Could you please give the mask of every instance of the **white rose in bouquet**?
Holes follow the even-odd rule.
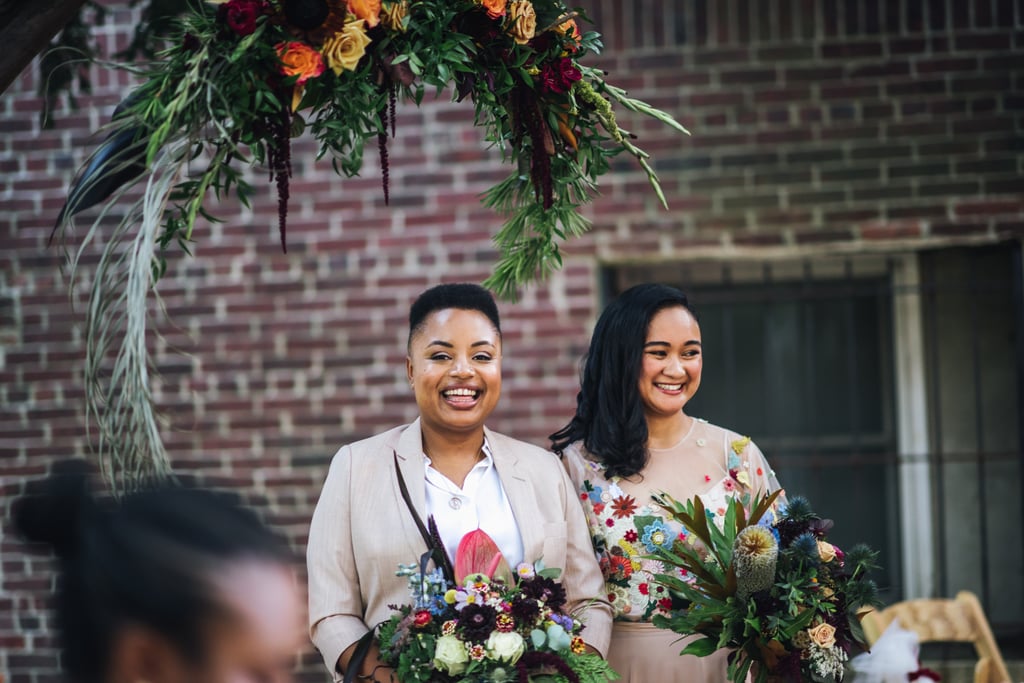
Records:
[[[526,644],[522,636],[513,631],[504,633],[496,631],[491,633],[485,645],[489,658],[514,665],[526,650]]]
[[[460,674],[466,669],[469,657],[464,644],[455,635],[446,635],[439,638],[436,642],[433,664],[436,668],[446,672],[453,677]]]

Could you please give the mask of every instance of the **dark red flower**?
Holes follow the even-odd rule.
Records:
[[[491,632],[495,629],[496,613],[492,607],[484,604],[475,603],[466,605],[459,613],[458,624],[467,640],[474,643],[482,643],[487,640]]]
[[[567,599],[564,587],[550,578],[536,576],[529,580],[525,580],[520,584],[523,595],[543,602],[550,608],[557,611],[565,604]]]
[[[424,628],[431,622],[432,616],[430,612],[426,610],[420,610],[415,613],[413,621],[413,626],[417,628]]]
[[[226,23],[233,32],[240,36],[246,36],[251,34],[255,31],[257,18],[265,12],[265,4],[263,0],[228,0],[230,1],[219,6],[218,13],[219,18]]]
[[[518,595],[512,600],[511,609],[511,614],[518,623],[532,624],[536,621],[540,614],[540,606],[536,599],[526,597],[522,595]]]
[[[538,77],[540,90],[546,93],[565,93],[571,88],[572,84],[582,78],[582,74],[571,58],[563,57],[546,64],[542,67]]]

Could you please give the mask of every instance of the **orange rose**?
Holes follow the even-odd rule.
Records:
[[[506,14],[506,10],[507,0],[478,0],[479,2],[487,11],[488,16],[494,19],[500,18]]]
[[[296,85],[302,86],[311,78],[318,77],[323,73],[325,66],[324,61],[320,53],[304,43],[294,41],[286,43],[279,43],[275,46],[281,61],[280,72],[287,76],[298,76]]]
[[[824,622],[808,630],[807,633],[812,643],[821,648],[832,648],[835,644],[835,628],[829,624]]]
[[[555,30],[562,35],[566,35],[573,39],[577,46],[581,43],[581,34],[577,23],[574,18],[571,18],[566,21],[558,25]]]
[[[508,18],[507,31],[516,43],[525,44],[534,37],[536,31],[537,19],[533,4],[528,0],[513,0],[508,6]]]
[[[368,28],[376,27],[380,21],[381,4],[381,0],[347,0],[347,4],[349,11],[359,18],[365,21]]]

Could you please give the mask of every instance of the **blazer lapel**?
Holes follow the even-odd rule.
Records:
[[[523,544],[525,562],[535,562],[543,551],[543,538],[542,525],[537,522],[540,508],[525,465],[521,462],[514,448],[510,448],[503,437],[485,428],[485,432],[490,446],[500,480],[508,497]]]
[[[411,501],[424,525],[428,525],[425,495],[425,479],[420,422],[418,418],[402,432],[393,450],[398,459],[399,467]],[[403,498],[399,486],[397,476],[393,476],[395,498],[400,509],[398,514],[401,519],[406,538],[413,548],[419,548],[420,553],[427,551],[427,547]],[[393,463],[389,463],[389,467],[394,468]],[[389,452],[389,459],[394,459]]]

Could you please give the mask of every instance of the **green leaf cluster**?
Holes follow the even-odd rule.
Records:
[[[166,462],[150,389],[152,363],[146,352],[145,304],[167,269],[167,255],[174,244],[188,253],[196,240],[196,220],[217,221],[208,200],[235,198],[246,207],[254,191],[247,170],[267,170],[278,187],[281,236],[284,245],[292,136],[310,134],[318,144],[318,158],[330,158],[336,172],[347,177],[360,173],[368,140],[385,148],[396,100],[420,104],[429,88],[473,103],[475,122],[490,145],[511,168],[508,177],[481,195],[483,202],[505,218],[494,239],[500,258],[486,284],[504,298],[515,298],[518,288],[562,266],[562,245],[590,229],[580,209],[592,199],[612,157],[626,152],[636,158],[663,204],[665,199],[647,157],[615,119],[615,106],[652,117],[681,132],[686,131],[669,117],[605,81],[604,73],[582,63],[603,48],[599,34],[568,29],[570,23],[586,18],[560,0],[517,0],[514,7],[536,11],[536,35],[524,37],[509,16],[493,17],[475,0],[381,0],[388,20],[373,27],[345,16],[344,0],[326,0],[335,22],[305,30],[289,25],[283,0],[266,0],[252,27],[231,26],[220,6],[198,0],[186,0],[189,9],[174,23],[161,11],[159,22],[166,47],[144,66],[120,66],[138,74],[142,83],[121,105],[108,131],[121,147],[102,146],[91,156],[76,188],[123,183],[108,194],[83,243],[103,241],[105,271],[92,291],[94,314],[89,323],[87,351],[100,369],[103,355],[116,348],[122,371],[112,374],[95,372],[88,414],[100,417],[114,462],[133,462],[130,478],[151,475],[140,453],[157,453],[152,462]],[[327,58],[348,31],[347,26],[368,41],[364,54],[316,73],[286,75],[278,45]],[[144,186],[144,194],[122,213],[116,231],[106,232],[103,219],[136,183]],[[128,299],[139,313],[128,326],[115,303]],[[62,232],[84,206],[70,206],[56,229]],[[111,412],[109,397],[125,397],[125,406]],[[406,13],[398,23],[391,13]]]
[[[865,575],[876,567],[877,553],[862,545],[850,549],[843,562],[809,562],[801,552],[781,544],[773,586],[744,600],[738,599],[733,553],[736,537],[746,526],[761,523],[781,492],[777,492],[751,499],[749,512],[740,499],[733,499],[722,519],[714,520],[698,497],[682,503],[665,494],[655,497],[655,502],[669,517],[682,524],[695,540],[692,544],[678,541],[670,548],[661,548],[652,556],[676,571],[656,575],[655,580],[665,586],[684,607],[653,617],[655,625],[683,635],[698,635],[680,653],[705,657],[724,647],[737,653],[730,659],[729,676],[734,683],[745,681],[755,663],[757,683],[763,683],[777,663],[800,646],[793,641],[799,633],[828,618],[843,623],[839,636],[850,642],[865,643],[858,616],[863,607],[877,605],[877,586]],[[796,522],[807,524],[818,518],[802,499],[794,509],[792,520],[785,511],[775,523]],[[689,580],[682,579],[679,570],[685,570]]]
[[[508,177],[483,194],[483,202],[507,218],[493,238],[501,256],[487,284],[504,298],[515,298],[517,288],[562,266],[561,245],[590,229],[579,209],[596,194],[598,179],[610,170],[610,158],[625,151],[637,158],[663,205],[664,196],[646,155],[616,123],[613,104],[654,118],[685,134],[686,130],[671,117],[606,82],[602,72],[580,62],[603,48],[597,32],[572,35],[562,28],[568,20],[584,21],[584,15],[558,0],[532,0],[538,27],[534,40],[517,43],[505,18],[493,19],[473,0],[412,0],[399,30],[367,29],[372,41],[356,69],[335,74],[330,68],[305,82],[291,128],[293,134],[309,133],[319,142],[318,158],[329,157],[336,172],[349,177],[361,172],[365,144],[387,134],[387,115],[392,96],[420,105],[428,88],[472,100],[477,126],[513,169]],[[183,139],[190,155],[187,174],[173,187],[160,240],[161,248],[177,243],[187,250],[197,218],[217,219],[203,207],[210,192],[220,200],[233,194],[246,206],[253,189],[243,176],[244,167],[265,165],[281,143],[277,126],[290,106],[296,77],[282,77],[276,45],[298,39],[282,19],[281,0],[268,0],[268,12],[258,18],[255,32],[238,37],[219,16],[216,6],[196,0],[168,36],[167,47],[139,72],[144,80],[113,127],[134,130],[145,145],[144,165],[149,168]],[[544,72],[569,63],[576,75],[554,88],[543,85]],[[399,0],[383,0],[386,10]]]

